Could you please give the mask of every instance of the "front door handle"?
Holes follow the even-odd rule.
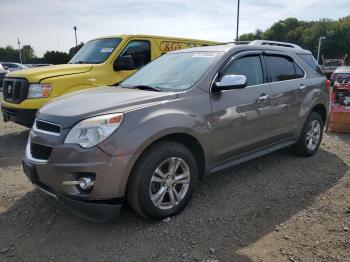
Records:
[[[258,103],[263,103],[271,99],[271,96],[266,94],[262,94],[257,100]]]
[[[303,90],[307,87],[305,85],[301,85],[299,88],[301,90]]]

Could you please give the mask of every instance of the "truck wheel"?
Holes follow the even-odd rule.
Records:
[[[304,124],[304,126],[298,141],[293,148],[296,154],[303,156],[310,156],[314,155],[317,151],[321,142],[323,136],[323,132],[324,124],[322,119],[319,113],[315,112],[311,112]]]
[[[175,215],[185,208],[194,193],[197,184],[198,174],[198,170],[195,158],[189,149],[183,145],[178,143],[168,141],[164,141],[156,144],[145,152],[138,161],[130,177],[128,185],[127,194],[128,202],[139,215],[151,219],[160,219]]]

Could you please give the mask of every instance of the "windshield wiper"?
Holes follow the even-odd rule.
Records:
[[[122,87],[133,89],[147,90],[160,92],[163,91],[159,88],[154,86],[146,85],[138,85],[134,86],[124,86]]]

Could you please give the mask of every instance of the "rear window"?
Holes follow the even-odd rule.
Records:
[[[289,80],[295,79],[297,78],[301,78],[304,76],[304,72],[293,61],[291,58],[283,56],[271,55],[266,55],[265,58],[267,68],[271,78],[271,81],[274,82]]]
[[[312,54],[298,54],[299,57],[307,64],[317,73],[323,76],[324,74],[323,72],[317,63],[315,59]]]
[[[326,62],[325,61],[324,66],[336,67],[338,67],[342,66],[342,62],[340,61],[328,61],[330,62]]]

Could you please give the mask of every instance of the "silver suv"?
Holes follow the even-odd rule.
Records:
[[[312,156],[317,150],[321,141],[328,110],[328,92],[326,88],[326,79],[310,52],[292,44],[267,41],[255,41],[247,44],[235,43],[182,50],[166,54],[143,68],[117,86],[97,88],[89,91],[79,92],[59,98],[40,109],[30,134],[23,163],[24,170],[33,184],[77,213],[90,219],[99,220],[110,220],[117,215],[123,202],[127,200],[137,213],[146,218],[159,219],[177,214],[187,205],[196,189],[198,178],[291,145],[295,152],[302,156]]]
[[[4,69],[10,71],[10,72],[14,71],[23,70],[21,69],[26,69],[29,68],[25,65],[19,63],[9,62],[0,62],[0,63]]]

